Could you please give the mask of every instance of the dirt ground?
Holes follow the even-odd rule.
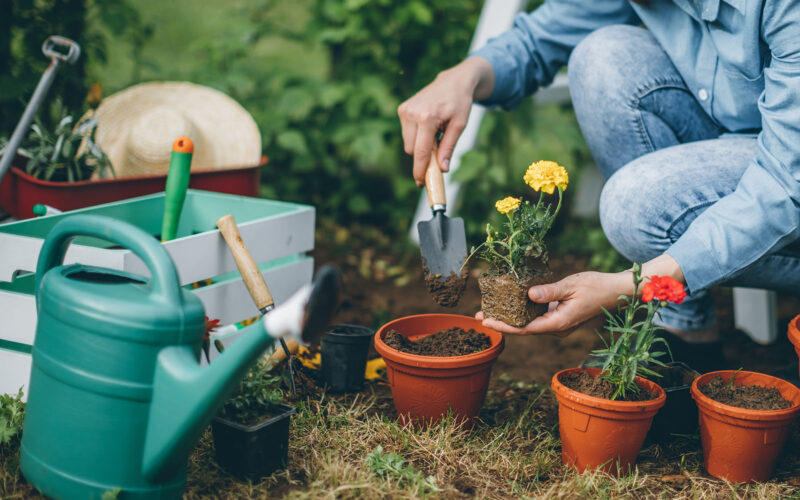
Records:
[[[465,293],[458,305],[453,308],[441,307],[431,299],[425,286],[417,257],[410,256],[400,265],[405,273],[394,277],[382,270],[393,257],[390,251],[371,250],[357,254],[342,251],[334,245],[323,245],[315,251],[316,265],[333,264],[342,270],[344,283],[342,303],[334,322],[359,324],[376,328],[388,321],[403,316],[428,313],[447,313],[473,315],[480,309],[480,297],[476,277],[478,270],[472,270]],[[602,326],[602,320],[597,318],[563,339],[546,335],[521,337],[506,335],[506,346],[493,371],[495,377],[505,375],[515,380],[549,385],[551,376],[560,369],[577,366],[584,360],[590,351],[603,345],[594,331]],[[789,296],[778,296],[779,337],[775,343],[766,346],[755,343],[743,332],[734,328],[731,289],[719,288],[714,291],[727,368],[767,372],[798,382],[798,358],[786,335],[788,322],[800,312],[800,298]],[[554,280],[587,269],[586,260],[568,256],[553,256],[550,261]],[[408,255],[408,250],[404,249],[394,254]],[[332,240],[318,238],[318,243]]]

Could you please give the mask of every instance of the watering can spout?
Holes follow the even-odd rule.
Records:
[[[290,336],[299,337],[303,328],[305,307],[311,294],[311,285],[307,285],[286,302],[272,311],[261,320],[243,329],[240,338],[229,347],[208,366],[201,366],[192,349],[187,346],[169,346],[159,353],[154,379],[152,401],[147,428],[142,466],[144,475],[154,480],[169,477],[185,465],[186,457],[207,425],[223,404],[230,393],[256,360],[277,338]]]

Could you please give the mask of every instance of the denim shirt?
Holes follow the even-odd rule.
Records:
[[[533,13],[517,15],[513,29],[494,39],[473,54],[489,61],[495,72],[495,89],[485,104],[513,108],[527,95],[552,81],[556,73],[566,62],[573,47],[592,31],[610,24],[644,24],[666,52],[701,105],[711,118],[729,132],[758,132],[758,150],[735,190],[704,211],[667,251],[680,265],[690,290],[699,291],[727,280],[766,254],[777,251],[800,237],[800,52],[800,0],[650,0],[644,5],[632,4],[625,0],[549,0]]]

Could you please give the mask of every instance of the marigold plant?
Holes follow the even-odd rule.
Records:
[[[598,360],[592,364],[603,367],[600,377],[610,382],[615,390],[611,399],[625,398],[629,392],[638,393],[640,389],[635,382],[635,377],[640,376],[661,377],[658,373],[650,369],[648,365],[666,366],[659,358],[669,353],[669,346],[663,338],[655,336],[660,327],[651,323],[661,307],[667,307],[669,303],[681,303],[686,296],[684,285],[669,276],[653,276],[641,288],[641,298],[639,292],[640,286],[644,280],[641,274],[641,264],[634,264],[633,269],[634,294],[632,299],[623,295],[618,299],[617,316],[604,309],[607,320],[606,330],[611,334],[608,342],[603,339],[605,347],[592,353]],[[651,352],[652,346],[659,343],[666,347],[666,351]],[[644,319],[639,319],[643,314],[636,315],[643,310]]]
[[[485,241],[478,246],[472,248],[469,258],[475,256],[490,263],[498,271],[514,274],[518,279],[523,268],[528,267],[530,260],[537,259],[546,265],[548,258],[547,249],[543,241],[561,208],[563,193],[568,183],[568,174],[564,167],[552,161],[541,161],[530,164],[523,177],[524,182],[540,195],[535,205],[520,198],[509,196],[497,201],[495,207],[499,213],[506,215],[506,221],[497,228],[487,223],[486,230],[487,236]],[[552,194],[558,190],[558,202],[554,211],[551,204],[545,202],[545,194]]]

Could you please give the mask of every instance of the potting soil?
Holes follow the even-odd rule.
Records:
[[[763,410],[772,410],[783,409],[791,407],[792,403],[784,399],[777,388],[754,385],[730,385],[718,375],[713,377],[709,383],[698,388],[702,393],[715,401],[732,406],[748,409]]]
[[[486,350],[492,345],[488,336],[473,329],[466,330],[456,327],[450,329],[440,331],[434,334],[423,337],[416,341],[410,340],[395,330],[391,330],[386,333],[383,340],[388,346],[405,353],[427,356],[435,356],[444,357],[466,355]]]
[[[567,387],[576,391],[592,396],[610,400],[615,391],[613,385],[607,380],[597,377],[593,377],[588,372],[582,371],[567,374],[560,379],[560,382]],[[617,401],[646,401],[656,398],[657,396],[644,389],[640,388],[639,392],[635,393],[630,391],[626,391],[625,397],[618,398]]]
[[[444,307],[455,307],[458,303],[465,290],[468,276],[468,269],[462,269],[461,274],[451,272],[449,276],[445,278],[433,274],[428,268],[423,265],[425,283],[433,299],[440,305]]]

